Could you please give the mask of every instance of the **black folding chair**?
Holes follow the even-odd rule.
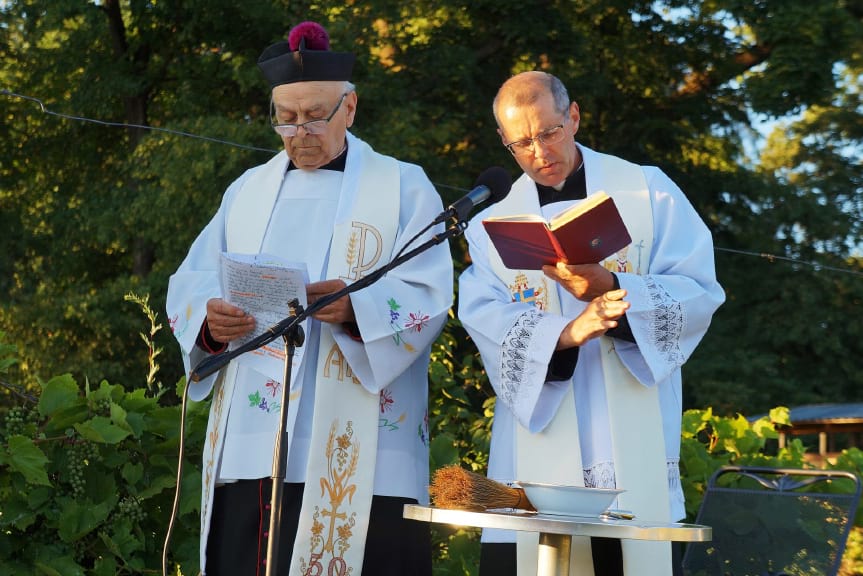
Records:
[[[689,544],[684,555],[683,566],[685,576],[793,576],[814,575],[835,576],[839,569],[846,542],[855,517],[861,494],[861,483],[857,476],[846,471],[727,466],[719,469],[709,480],[696,523],[713,527],[711,542]]]

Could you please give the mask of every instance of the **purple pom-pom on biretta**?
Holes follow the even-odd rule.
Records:
[[[329,37],[327,32],[320,24],[310,21],[306,21],[295,26],[288,34],[288,42],[291,50],[295,51],[299,48],[301,40],[305,38],[305,49],[329,51]]]

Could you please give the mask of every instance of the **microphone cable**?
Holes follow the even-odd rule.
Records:
[[[168,553],[169,545],[177,518],[181,492],[181,484],[183,469],[183,463],[185,448],[186,411],[187,405],[189,382],[187,381],[184,387],[181,405],[181,415],[179,435],[179,449],[178,466],[174,499],[163,548],[162,559],[162,576],[168,576]]]

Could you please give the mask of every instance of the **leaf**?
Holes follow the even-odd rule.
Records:
[[[62,409],[67,408],[79,397],[79,389],[77,384],[69,373],[53,378],[43,384],[38,406],[39,412],[43,417],[48,417]]]
[[[128,461],[121,469],[121,474],[123,478],[129,485],[134,486],[136,485],[143,475],[144,468],[142,463],[139,462],[134,464]]]
[[[442,433],[433,438],[430,445],[430,454],[431,468],[436,469],[446,465],[459,463],[459,453],[455,438],[450,433]]]
[[[115,495],[100,504],[81,504],[77,501],[67,500],[61,511],[58,527],[58,534],[63,542],[73,542],[88,534],[98,527],[106,520],[116,504],[117,499]]]
[[[44,558],[34,563],[34,566],[43,574],[54,576],[85,576],[86,573],[83,567],[76,563],[71,556],[63,556],[52,558]]]
[[[113,444],[117,444],[131,434],[131,432],[113,424],[107,417],[97,416],[86,422],[78,424],[74,426],[81,436],[94,442]]]
[[[127,518],[122,518],[118,522],[114,523],[109,534],[104,531],[99,532],[100,538],[112,553],[126,563],[131,560],[134,553],[142,548],[142,544],[132,533],[131,521]]]
[[[49,460],[41,449],[30,439],[20,435],[10,437],[7,446],[7,461],[10,468],[22,474],[28,483],[33,484],[51,486],[45,467]]]

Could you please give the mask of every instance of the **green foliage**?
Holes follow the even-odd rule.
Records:
[[[487,468],[493,411],[495,398],[486,377],[477,352],[461,345],[470,338],[453,315],[433,346],[429,371],[429,402],[430,466],[432,472],[446,465],[456,464],[484,474]],[[435,560],[435,576],[463,576],[476,573],[476,568],[479,564],[479,531],[433,524],[432,531]]]
[[[147,397],[143,388],[128,392],[121,386],[102,381],[97,388],[77,384],[70,375],[62,375],[41,383],[38,403],[21,403],[7,410],[0,432],[0,565],[15,574],[54,574],[91,576],[160,573],[163,543],[172,508],[177,475],[177,457],[181,416],[179,406],[164,406],[158,397]],[[197,571],[200,486],[200,460],[208,406],[195,403],[188,409],[189,439],[186,444],[181,498],[175,532],[170,549],[171,563],[191,575]],[[182,380],[177,392],[182,395]]]
[[[771,410],[768,415],[752,421],[739,414],[732,417],[714,415],[712,408],[685,411],[683,415],[680,458],[681,480],[685,498],[688,519],[694,520],[703,497],[707,482],[717,469],[725,465],[753,465],[775,467],[803,467],[805,448],[799,439],[794,439],[784,448],[777,450],[775,441],[779,438],[777,427],[790,425],[789,410],[782,406]]]

